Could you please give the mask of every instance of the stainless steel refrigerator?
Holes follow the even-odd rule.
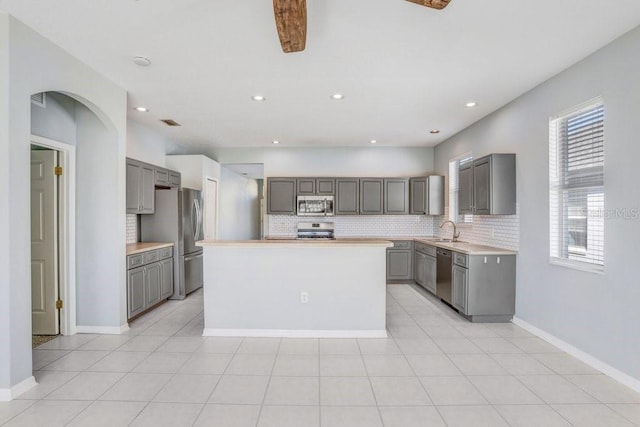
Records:
[[[146,242],[174,242],[174,292],[171,299],[183,299],[191,292],[203,286],[203,261],[202,248],[195,245],[196,241],[204,239],[203,226],[203,200],[201,191],[187,188],[179,189],[156,189],[155,196],[155,213],[151,215],[141,215],[141,241]]]

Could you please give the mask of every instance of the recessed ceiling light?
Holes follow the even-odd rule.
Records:
[[[139,112],[146,112],[150,111],[145,107],[139,106],[134,108],[136,109],[135,110]]]
[[[281,142],[277,140],[273,140],[272,143],[277,145],[278,144]]]
[[[436,129],[433,129],[429,132],[432,134],[436,134],[440,133],[440,130]]]
[[[151,65],[151,61],[147,58],[142,56],[135,56],[133,60],[134,64],[135,64],[142,67],[146,67],[150,65]]]
[[[370,144],[376,144],[377,142],[377,140],[370,140],[370,142],[369,140]]]
[[[330,96],[334,100],[340,100],[344,99],[344,95],[340,93],[336,93]]]
[[[257,102],[262,102],[266,100],[266,97],[262,95],[254,95],[253,97],[252,95],[252,100],[256,101]]]
[[[464,105],[468,108],[471,108],[476,106],[477,104],[476,102],[470,101],[472,102],[468,102]]]

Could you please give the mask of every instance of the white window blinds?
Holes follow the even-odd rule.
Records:
[[[466,155],[460,158],[449,161],[449,220],[458,223],[471,223],[473,216],[471,215],[459,215],[459,206],[458,202],[459,194],[459,169],[461,165],[465,165],[473,161],[473,157],[470,155]]]
[[[604,103],[599,99],[550,120],[550,169],[549,173],[550,191],[550,253],[552,262],[557,261],[596,270],[603,270],[604,263]]]

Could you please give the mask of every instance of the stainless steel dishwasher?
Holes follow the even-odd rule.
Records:
[[[437,252],[436,295],[444,301],[450,304],[452,303],[452,252],[444,249],[438,249]]]

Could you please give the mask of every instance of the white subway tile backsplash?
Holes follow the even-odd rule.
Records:
[[[516,215],[500,215],[484,216],[474,215],[472,223],[466,224],[459,224],[458,229],[460,232],[459,240],[471,243],[480,244],[517,251],[519,248],[519,204],[516,204]],[[445,208],[445,216],[435,217],[435,232],[439,237],[450,238],[452,233],[450,225],[447,225],[440,230],[439,224],[448,218],[448,208]]]
[[[268,236],[295,237],[297,232],[297,223],[302,222],[334,222],[336,237],[381,236],[430,236],[434,234],[434,217],[427,216],[407,215],[351,216],[319,217],[304,217],[280,215],[269,215],[269,222]]]
[[[137,221],[137,215],[133,214],[126,214],[126,244],[132,243],[136,243],[138,238]]]

